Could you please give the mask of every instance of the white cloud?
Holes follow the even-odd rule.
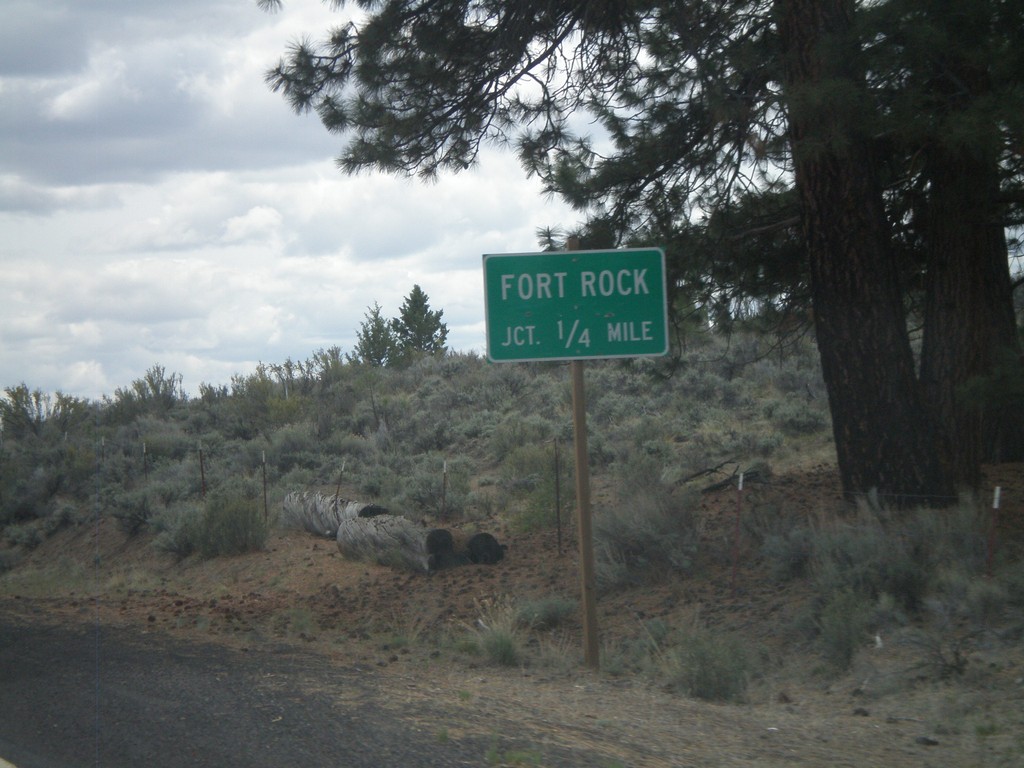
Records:
[[[225,224],[222,241],[228,243],[236,243],[256,240],[273,241],[280,238],[280,232],[283,221],[281,214],[272,207],[265,205],[257,205],[250,209],[243,215],[231,217]]]
[[[332,164],[339,143],[310,116],[298,117],[263,83],[263,73],[302,32],[317,35],[341,19],[318,0],[291,0],[280,15],[267,15],[234,0],[109,0],[39,3],[15,0],[0,33],[0,388],[19,383],[94,398],[129,384],[157,362],[183,375],[186,389],[195,392],[200,382],[227,383],[232,375],[251,371],[255,363],[307,358],[315,349],[336,344],[350,351],[367,307],[376,300],[391,317],[414,284],[420,284],[449,325],[452,348],[480,350],[483,345],[482,253],[533,250],[536,227],[575,221],[566,207],[541,199],[510,155],[488,152],[479,168],[429,184],[377,175],[343,177]],[[46,53],[48,36],[62,29],[69,35],[54,62],[20,60],[3,52],[12,28],[19,29],[21,51]]]
[[[117,50],[109,49],[96,53],[90,60],[88,70],[80,75],[70,79],[59,91],[47,101],[43,112],[48,118],[59,121],[76,122],[93,121],[125,101],[138,102],[140,93],[126,78],[127,65]]]

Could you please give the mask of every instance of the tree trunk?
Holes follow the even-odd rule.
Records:
[[[1022,421],[1020,403],[1005,403],[996,408],[985,402],[987,393],[964,387],[992,374],[997,365],[1020,354],[1016,331],[1006,245],[1001,224],[996,218],[994,167],[966,149],[958,152],[936,150],[929,154],[931,190],[928,221],[928,264],[924,343],[922,348],[921,379],[926,397],[950,433],[955,447],[953,468],[957,481],[974,489],[980,484],[980,466],[983,461],[1019,458]]]
[[[903,312],[902,295],[880,188],[875,174],[870,128],[864,118],[871,113],[861,72],[857,70],[858,50],[851,33],[853,0],[776,0],[775,12],[783,50],[785,87],[796,181],[809,260],[814,317],[824,379],[828,392],[840,474],[845,494],[852,497],[875,490],[889,503],[897,506],[946,500],[954,490],[941,460],[942,440],[921,399]]]
[[[929,204],[925,226],[928,259],[921,378],[926,399],[950,434],[954,448],[952,468],[957,481],[974,489],[979,485],[981,462],[1024,458],[1024,404],[1012,398],[997,403],[987,402],[993,393],[969,389],[969,385],[993,374],[998,366],[1020,359],[1021,350],[1016,327],[1006,242],[999,202],[999,126],[978,119],[979,103],[992,96],[987,57],[981,55],[988,45],[990,10],[986,2],[962,2],[958,14],[936,18],[935,23],[957,24],[944,32],[958,44],[934,53],[926,87],[934,101],[944,106],[925,155],[925,175],[929,183]]]

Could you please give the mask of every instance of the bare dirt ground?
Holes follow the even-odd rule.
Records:
[[[580,666],[580,628],[574,619],[531,641],[518,668],[496,667],[469,651],[465,640],[489,607],[507,600],[523,601],[578,594],[576,541],[569,529],[559,554],[554,532],[515,534],[490,521],[478,525],[508,543],[507,559],[494,566],[466,566],[423,576],[343,559],[334,544],[299,531],[275,530],[266,551],[241,557],[179,563],[154,551],[145,537],[128,538],[108,516],[58,534],[29,555],[3,580],[0,610],[15,626],[67,628],[69,635],[97,626],[120,637],[171,643],[174,647],[219,648],[218,665],[274,653],[292,660],[283,675],[306,693],[343,705],[347,688],[335,684],[329,669],[357,680],[366,711],[399,723],[418,759],[399,751],[380,765],[688,766],[794,765],[879,766],[1014,766],[1024,764],[1024,653],[1020,638],[972,642],[965,672],[948,680],[922,671],[922,649],[884,642],[880,649],[866,643],[849,674],[828,674],[817,650],[792,629],[809,596],[798,581],[779,586],[767,578],[748,542],[742,537],[734,583],[732,545],[737,508],[747,520],[779,509],[811,516],[833,514],[840,506],[835,468],[820,466],[749,485],[740,498],[734,487],[703,495],[702,560],[693,576],[668,580],[599,598],[599,626],[606,659],[653,618],[671,625],[697,624],[734,631],[761,649],[759,671],[742,704],[713,704],[688,699],[648,676],[586,671]],[[1017,547],[1024,539],[1024,465],[989,467],[985,483],[1003,487],[997,539],[1002,547]],[[302,703],[307,721],[318,708]],[[423,743],[434,746],[427,763]],[[329,729],[331,712],[320,706]]]

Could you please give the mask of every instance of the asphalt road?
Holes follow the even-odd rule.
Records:
[[[169,638],[90,625],[62,626],[25,622],[4,614],[0,605],[0,756],[21,768],[67,768],[72,766],[257,768],[287,766],[364,768],[487,765],[488,737],[441,739],[420,708],[406,712],[390,703],[370,671],[325,662],[320,656],[289,650],[235,651],[218,646],[186,644]],[[584,755],[549,754],[546,764],[586,765]],[[445,712],[437,712],[437,722],[444,723]]]

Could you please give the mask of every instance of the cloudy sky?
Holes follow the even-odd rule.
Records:
[[[377,175],[345,177],[333,165],[341,145],[312,116],[297,117],[264,83],[263,74],[296,38],[320,35],[342,17],[319,0],[288,0],[282,13],[267,15],[249,0],[5,0],[0,37],[0,389],[18,384],[95,399],[129,384],[156,363],[182,375],[186,391],[195,392],[201,382],[223,384],[263,363],[308,358],[314,350],[337,344],[349,352],[368,306],[376,300],[389,318],[415,283],[424,288],[434,309],[443,309],[452,349],[483,351],[484,329],[481,254],[537,250],[537,227],[574,224],[575,216],[527,181],[511,155],[494,152],[476,169],[429,184]]]

